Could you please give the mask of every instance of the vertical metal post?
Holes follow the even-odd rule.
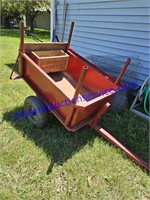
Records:
[[[62,36],[61,41],[62,43],[64,39],[65,27],[66,23],[67,11],[68,3],[66,3],[66,0],[64,2],[63,12],[63,16],[62,29]]]
[[[24,52],[24,22],[22,21],[20,21],[20,51],[23,52]]]
[[[56,10],[55,5],[55,0],[51,0],[51,23],[50,28],[51,26],[50,37],[50,41],[53,42],[54,42],[55,36],[56,22],[56,17],[55,16],[56,12],[55,8]]]

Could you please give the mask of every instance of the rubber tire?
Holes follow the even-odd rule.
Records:
[[[38,97],[32,96],[30,96],[26,98],[24,102],[24,109],[25,113],[29,113],[27,115],[28,120],[38,127],[39,128],[43,128],[46,124],[48,117],[48,116],[45,105],[43,103]],[[39,109],[40,107],[40,111]]]
[[[113,98],[111,102],[111,111],[115,113],[117,113],[121,112],[127,107],[128,103],[128,99],[125,93],[120,92],[116,93],[113,97]]]

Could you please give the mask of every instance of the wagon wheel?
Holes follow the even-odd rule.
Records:
[[[37,127],[41,128],[45,126],[47,121],[48,116],[47,113],[46,108],[42,102],[38,97],[32,96],[30,96],[26,98],[24,102],[24,109],[27,117],[29,121],[36,125]]]
[[[119,92],[115,94],[112,99],[111,104],[111,111],[117,113],[121,112],[127,107],[128,103],[128,99],[126,94],[121,92]]]

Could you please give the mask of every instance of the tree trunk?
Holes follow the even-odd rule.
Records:
[[[38,12],[39,11],[35,11],[34,14],[33,12],[31,16],[30,14],[30,21],[31,19],[30,26],[30,31],[33,32],[34,32],[34,19],[36,16]]]

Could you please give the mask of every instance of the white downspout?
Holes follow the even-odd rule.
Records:
[[[55,22],[56,21],[55,16],[55,11],[56,13],[55,8],[55,0],[51,0],[51,26],[49,27],[51,27],[50,31],[51,29],[50,34],[50,40],[52,43],[55,39],[55,31],[56,27]]]

